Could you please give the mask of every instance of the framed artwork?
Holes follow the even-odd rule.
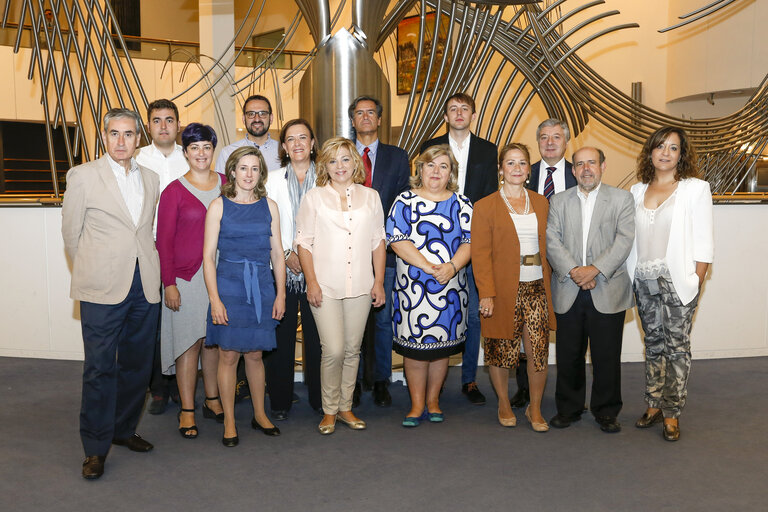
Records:
[[[397,95],[410,94],[415,80],[416,59],[418,52],[420,21],[420,16],[405,17],[398,25],[397,32]],[[425,42],[418,84],[418,92],[423,89],[426,72],[432,47],[436,16],[434,12],[426,15]],[[449,20],[448,16],[441,16],[437,45],[436,64],[442,61],[449,25]],[[433,89],[437,76],[437,70],[434,70],[427,90]]]

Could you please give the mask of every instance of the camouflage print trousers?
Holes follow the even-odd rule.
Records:
[[[645,335],[646,375],[646,385],[645,400],[650,408],[661,408],[665,418],[678,418],[685,404],[687,395],[687,385],[691,364],[690,334],[692,326],[692,321],[698,301],[698,296],[689,304],[683,305],[669,278],[660,277],[654,280],[635,279],[635,292],[638,312]]]

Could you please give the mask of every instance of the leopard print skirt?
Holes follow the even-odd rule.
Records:
[[[547,370],[549,343],[549,323],[546,294],[542,279],[534,281],[519,283],[518,293],[514,312],[515,318],[515,330],[508,339],[486,338],[484,342],[484,359],[486,364],[503,368],[516,368],[518,364],[523,331],[523,327],[527,325],[532,351],[528,356],[534,362],[535,372]]]

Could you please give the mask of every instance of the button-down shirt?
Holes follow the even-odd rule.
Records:
[[[463,142],[462,146],[454,139],[453,139],[449,132],[448,140],[453,154],[458,163],[458,185],[460,194],[464,194],[465,183],[466,179],[468,158],[471,135],[468,135]]]
[[[598,193],[601,185],[599,183],[598,186],[587,195],[584,194],[580,188],[577,188],[577,195],[581,204],[582,226],[582,265],[587,266],[587,243],[591,222]]]
[[[183,175],[189,170],[189,165],[184,155],[182,147],[176,143],[172,153],[167,157],[153,144],[148,145],[140,148],[135,158],[138,164],[149,169],[158,174],[159,178],[159,191],[161,194],[165,187],[169,184]]]
[[[556,170],[552,174],[554,189],[554,193],[558,193],[566,190],[565,167],[565,158],[561,158],[561,160],[554,166]],[[546,178],[548,173],[546,168],[553,167],[549,165],[542,159],[539,164],[539,178],[537,192],[543,195]]]
[[[368,146],[363,145],[359,140],[355,140],[356,148],[361,157],[363,156],[366,146],[369,150],[368,156],[371,162],[371,183],[373,179],[373,174],[375,170],[375,166],[377,151],[379,143],[379,139],[377,139]]]
[[[139,219],[143,205],[144,193],[143,183],[137,162],[133,157],[130,161],[130,169],[127,173],[124,167],[116,162],[107,154],[106,157],[109,164],[117,181],[117,184],[135,226],[138,226]]]
[[[335,299],[358,297],[370,293],[374,283],[372,252],[385,238],[383,210],[378,193],[373,189],[355,183],[347,187],[344,198],[329,184],[322,187],[316,187],[306,193],[301,203],[296,219],[296,237],[294,241],[294,250],[299,246],[311,252],[315,274],[324,296]],[[342,199],[346,203],[347,211],[342,210]]]
[[[227,146],[221,149],[217,160],[215,170],[221,174],[226,174],[226,163],[228,158],[238,147],[249,146],[255,147],[260,150],[265,160],[267,167],[267,171],[277,170],[282,167],[279,156],[279,143],[271,137],[268,132],[266,141],[262,145],[257,144],[246,137]]]

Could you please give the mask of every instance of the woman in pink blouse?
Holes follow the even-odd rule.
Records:
[[[327,140],[317,160],[317,183],[315,188],[307,192],[301,203],[296,219],[296,236],[294,242],[305,277],[307,298],[318,329],[322,349],[321,382],[324,417],[318,427],[321,434],[334,433],[337,418],[352,429],[361,430],[366,428],[365,422],[356,417],[351,410],[353,393],[357,375],[362,337],[370,308],[384,305],[385,299],[383,284],[386,256],[384,240],[384,218],[380,199],[376,191],[362,185],[365,179],[364,165],[352,141],[338,137]]]
[[[164,305],[161,326],[161,349],[162,369],[165,374],[176,374],[181,402],[179,414],[179,432],[183,438],[192,439],[197,437],[194,400],[199,360],[202,360],[203,379],[206,395],[202,410],[205,417],[223,421],[223,410],[218,398],[217,374],[218,354],[215,349],[202,349],[202,342],[206,334],[206,317],[208,298],[202,271],[202,254],[205,219],[209,203],[220,195],[220,185],[227,180],[223,176],[211,170],[212,159],[217,140],[214,130],[209,126],[192,122],[182,133],[182,148],[189,165],[189,172],[168,185],[161,195],[158,207],[157,248],[160,258],[162,283],[164,287]]]

